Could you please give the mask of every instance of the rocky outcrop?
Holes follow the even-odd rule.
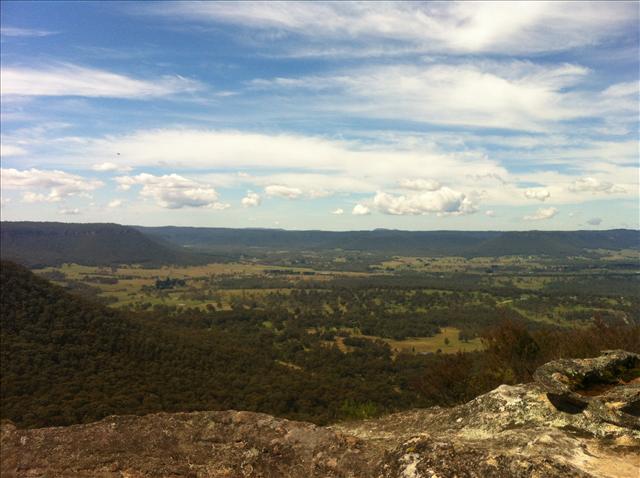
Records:
[[[537,370],[535,383],[513,386],[504,385],[463,405],[449,409],[435,408],[398,413],[379,419],[346,423],[324,428],[256,413],[229,411],[110,417],[96,423],[59,428],[19,430],[9,423],[2,424],[1,465],[2,476],[137,477],[392,477],[412,478],[477,477],[638,477],[640,473],[640,429],[637,425],[640,356],[613,350],[596,359],[551,362]]]
[[[640,368],[640,355],[619,350],[606,351],[599,357],[590,359],[560,360],[548,363],[537,369],[534,375],[535,380],[545,388],[549,400],[560,410],[570,413],[584,412],[596,419],[624,427],[640,429],[640,385],[637,378],[637,372]]]
[[[114,416],[92,424],[66,427],[29,430],[18,430],[5,424],[2,429],[2,477],[18,476],[113,477],[245,477],[311,476],[318,477],[348,476],[343,470],[359,470],[360,476],[373,476],[374,468],[362,451],[365,445],[361,440],[307,423],[290,421],[259,413],[227,411],[163,414],[142,416]]]

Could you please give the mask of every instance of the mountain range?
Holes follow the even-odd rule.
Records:
[[[119,263],[160,264],[193,264],[219,261],[224,254],[252,251],[354,251],[394,255],[448,256],[477,257],[515,255],[544,255],[554,257],[565,257],[589,254],[596,249],[618,250],[640,248],[640,231],[624,229],[593,231],[417,231],[385,230],[336,232],[332,231],[294,231],[278,229],[249,229],[186,227],[147,227],[97,223],[87,224],[46,222],[2,222],[0,226],[1,257],[33,267],[55,265],[69,262],[90,265],[107,265]]]

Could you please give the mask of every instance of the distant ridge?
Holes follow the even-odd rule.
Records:
[[[600,249],[618,250],[623,249],[636,249],[640,247],[640,231],[621,229],[594,231],[515,231],[505,232],[481,244],[473,253],[477,255],[547,255],[556,256],[577,255],[587,250]]]
[[[137,229],[152,237],[178,245],[211,250],[236,250],[251,248],[295,250],[330,250],[335,249],[354,250],[402,255],[453,255],[468,256],[537,255],[560,256],[579,255],[590,249],[606,249],[615,250],[631,248],[637,249],[640,245],[640,231],[624,229],[597,231],[421,231],[408,231],[381,229],[370,231],[351,231],[345,232],[323,231],[290,231],[279,229],[243,229],[165,226],[167,227],[137,227]]]
[[[149,265],[172,264],[194,264],[219,261],[224,259],[213,255],[254,251],[331,251],[340,250],[393,255],[455,256],[471,257],[517,255],[545,255],[555,257],[583,255],[590,250],[603,249],[615,250],[640,248],[640,231],[623,229],[598,231],[408,231],[381,229],[370,231],[294,231],[279,229],[245,229],[190,227],[147,227],[102,223],[85,224],[50,222],[0,222],[1,257],[32,267],[59,265],[63,263],[77,263],[87,265],[107,265],[123,263],[135,263]]]
[[[180,250],[150,237],[131,227],[107,223],[82,224],[49,222],[2,222],[0,226],[1,255],[2,259],[12,260],[31,267],[59,265],[63,263],[78,263],[86,265],[105,265],[123,263],[157,264],[195,262],[196,258],[189,252]]]

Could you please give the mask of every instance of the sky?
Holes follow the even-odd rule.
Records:
[[[1,94],[2,220],[113,222],[124,224],[342,230],[389,229],[424,230],[550,230],[639,228],[639,22],[640,2],[203,2],[34,2],[5,0],[1,4]]]

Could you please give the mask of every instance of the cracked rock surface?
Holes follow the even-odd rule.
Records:
[[[401,412],[381,418],[324,427],[272,417],[264,414],[234,411],[155,414],[144,416],[114,416],[95,423],[67,427],[21,430],[6,422],[2,424],[0,473],[4,477],[260,477],[400,477],[404,478],[487,477],[620,477],[639,478],[640,474],[640,429],[637,425],[638,371],[640,356],[621,351],[610,351],[595,359],[550,362],[538,370],[535,383],[500,387],[465,404],[452,408],[434,408]],[[575,393],[580,397],[571,399],[587,405],[566,409],[560,400],[549,400],[549,394],[568,396]]]

